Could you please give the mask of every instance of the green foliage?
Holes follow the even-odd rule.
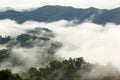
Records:
[[[27,34],[22,34],[17,36],[17,41],[21,42],[25,42],[29,40],[30,38],[31,40],[31,36]]]
[[[30,41],[30,39],[35,39],[37,37],[33,37],[28,34],[20,34],[22,35],[18,35],[16,39],[18,42],[19,44],[20,42],[20,46],[23,47],[32,47],[33,46]]]
[[[4,70],[0,71],[0,80],[22,80],[18,74],[11,74],[13,73],[9,70]]]
[[[45,50],[49,52],[46,53],[54,54],[56,52],[54,51],[61,47],[61,43],[56,41],[52,41],[51,38],[54,37],[54,33],[50,30],[46,28],[34,28],[36,29],[28,30],[26,33],[22,34],[21,34],[13,38],[10,38],[9,42],[5,44],[8,45],[6,46],[10,48],[14,47],[18,47],[29,48],[38,47],[42,48],[43,47],[47,47],[45,48],[49,50]]]
[[[50,45],[50,46],[47,51],[49,54],[54,54],[56,50],[60,48],[62,45],[60,42],[52,42]]]
[[[0,60],[4,60],[3,59],[8,57],[10,54],[10,50],[6,49],[2,49],[1,51],[0,49]]]
[[[11,40],[11,37],[10,36],[4,37],[0,36],[0,44],[4,44]]]
[[[86,69],[92,65],[90,64],[86,62],[85,62],[83,58],[78,58],[74,59],[70,58],[69,60],[63,60],[61,63],[60,61],[56,61],[56,60],[49,63],[49,66],[47,66],[44,68],[39,68],[39,70],[35,69],[36,68],[32,68],[25,74],[24,75],[24,76],[28,76],[29,73],[29,77],[26,77],[26,79],[30,80],[30,79],[34,80],[34,78],[36,78],[42,80],[62,80],[60,79],[69,80],[74,80],[76,76],[75,76],[77,71],[82,71],[83,69],[86,70],[88,70]]]
[[[34,34],[38,34],[44,31],[45,32],[49,32],[47,33],[53,32],[47,28],[36,28],[33,30],[29,30],[26,32]]]
[[[42,67],[38,69],[34,68],[35,67],[30,68],[27,72],[22,73],[21,72],[19,77],[19,74],[14,74],[9,70],[1,70],[0,73],[0,80],[120,80],[120,77],[115,74],[112,75],[111,73],[103,75],[104,76],[100,75],[96,77],[89,77],[89,74],[91,71],[96,65],[94,65],[84,61],[84,60],[81,56],[80,58],[76,58],[74,59],[70,58],[67,60],[59,61],[55,60],[51,62],[50,62],[48,66],[42,68]],[[92,74],[93,76],[96,74]]]

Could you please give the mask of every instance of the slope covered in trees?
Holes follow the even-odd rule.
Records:
[[[74,20],[78,20],[79,24],[80,23],[87,21],[92,21],[94,23],[98,24],[102,24],[102,25],[107,23],[109,22],[117,24],[120,24],[120,8],[113,9],[111,10],[101,9],[97,9],[92,7],[85,9],[74,8],[70,7],[58,6],[43,6],[45,7],[41,7],[31,11],[25,11],[21,12],[12,10],[9,10],[5,12],[0,12],[0,19],[11,19],[17,21],[18,23],[22,23],[28,20],[30,20],[42,22],[49,22],[61,20],[67,20],[69,21]]]
[[[25,72],[21,72],[18,74],[14,74],[9,70],[1,70],[0,73],[0,80],[120,80],[120,75],[119,71],[116,71],[118,70],[112,67],[110,68],[107,66],[100,66],[100,64],[98,69],[94,69],[99,65],[95,64],[91,64],[87,62],[81,57],[82,58],[74,58],[76,59],[69,58],[68,60],[58,61],[56,60],[49,63],[49,65],[43,68],[41,67],[37,69],[33,67],[29,69],[29,70]],[[104,69],[105,67],[106,69],[106,70]],[[115,70],[112,70],[113,69]],[[98,74],[99,73],[101,74]]]
[[[36,67],[40,65],[43,66],[47,65],[50,61],[56,60],[58,58],[55,55],[56,51],[63,45],[59,42],[51,39],[55,37],[54,33],[50,30],[46,28],[34,28],[36,29],[31,29],[26,31],[26,32],[15,36],[15,37],[10,36],[2,37],[1,35],[0,40],[0,47],[1,45],[0,54],[0,69],[8,68],[14,70],[16,70],[17,67],[17,70],[22,70],[22,68],[26,68],[27,69],[29,67]],[[29,63],[30,62],[32,63]],[[13,68],[15,69],[12,69]]]

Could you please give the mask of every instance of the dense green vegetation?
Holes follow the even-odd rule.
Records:
[[[99,72],[97,73],[92,74],[93,75],[92,77],[91,75],[92,70],[94,71],[94,68],[98,66],[95,64],[91,64],[87,62],[81,57],[82,58],[76,58],[74,59],[70,58],[67,60],[59,61],[55,60],[49,63],[49,65],[45,67],[35,68],[33,67],[31,68],[27,71],[21,72],[17,74],[13,74],[10,70],[1,70],[0,73],[0,80],[120,80],[120,73],[118,71],[114,71],[114,70],[109,71],[109,73],[104,72],[104,71],[103,72],[100,70],[104,70],[104,69],[100,69],[101,68],[106,68],[101,66],[98,70],[97,68],[98,71],[95,72]],[[98,74],[101,71],[101,74],[97,76],[94,76],[94,75]],[[110,68],[113,69],[115,68]],[[113,71],[115,72],[112,72]],[[116,73],[117,72],[117,75]]]
[[[0,80],[22,80],[18,74],[14,74],[9,70],[1,70],[0,73]]]
[[[78,80],[76,79],[82,77],[82,75],[77,75],[78,70],[79,71],[83,74],[86,74],[84,73],[89,72],[92,68],[92,64],[88,64],[90,63],[85,62],[83,58],[78,58],[74,59],[70,58],[69,60],[58,61],[56,60],[49,63],[49,65],[43,68],[35,69],[37,68],[30,68],[27,72],[21,73],[18,75],[19,74],[14,74],[9,70],[4,70],[0,71],[0,80]]]
[[[50,30],[46,28],[36,28],[33,30],[29,30],[25,33],[24,33],[12,38],[9,36],[4,37],[0,36],[0,45],[6,45],[6,47],[11,47],[9,48],[14,47],[18,46],[17,47],[32,48],[36,46],[39,47],[43,47],[44,46],[54,48],[56,47],[57,48],[61,46],[61,43],[60,43],[56,41],[53,41],[50,39],[54,37],[54,33]]]
[[[4,58],[7,58],[10,54],[10,50],[5,49],[1,49],[3,50],[0,50],[0,63],[3,59],[4,61]]]
[[[0,36],[0,44],[4,44],[11,40],[11,37],[10,36],[4,37]]]
[[[91,65],[83,60],[83,58],[71,59],[71,58],[68,60],[63,60],[62,62],[58,61],[56,61],[56,60],[49,63],[49,65],[44,68],[38,68],[40,69],[33,68],[29,69],[29,71],[25,73],[24,72],[21,76],[24,78],[22,79],[29,80],[74,80],[76,77],[77,71],[80,70],[82,71],[83,70],[87,71],[88,70],[89,72],[90,68]]]

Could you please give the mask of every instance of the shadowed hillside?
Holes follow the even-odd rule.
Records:
[[[75,8],[71,7],[57,6],[43,6],[45,7],[41,7],[31,11],[25,11],[21,12],[12,10],[9,10],[5,12],[0,12],[0,19],[11,19],[16,21],[21,24],[22,23],[28,20],[30,20],[42,22],[49,22],[61,20],[67,20],[69,21],[74,20],[78,20],[78,23],[81,23],[87,21],[92,21],[93,23],[100,24],[104,25],[105,24],[109,22],[117,24],[120,24],[120,8],[113,9],[111,10],[101,9],[97,9],[92,7],[85,9]]]

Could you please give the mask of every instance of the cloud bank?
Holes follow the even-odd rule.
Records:
[[[55,40],[59,42],[62,42],[63,46],[62,48],[57,51],[56,55],[65,58],[73,57],[71,58],[80,57],[84,57],[87,61],[95,63],[93,62],[95,62],[103,64],[106,64],[110,62],[114,65],[120,68],[119,59],[120,61],[120,25],[117,25],[109,23],[104,26],[99,25],[88,22],[80,24],[75,24],[74,21],[67,21],[63,20],[55,22],[47,23],[42,22],[38,22],[28,21],[22,24],[21,25],[16,23],[15,21],[7,20],[4,20],[0,21],[0,35],[4,35],[3,36],[7,35],[14,36],[24,32],[25,31],[29,29],[33,29],[35,27],[45,27],[53,31],[54,32],[56,37],[52,40]]]

